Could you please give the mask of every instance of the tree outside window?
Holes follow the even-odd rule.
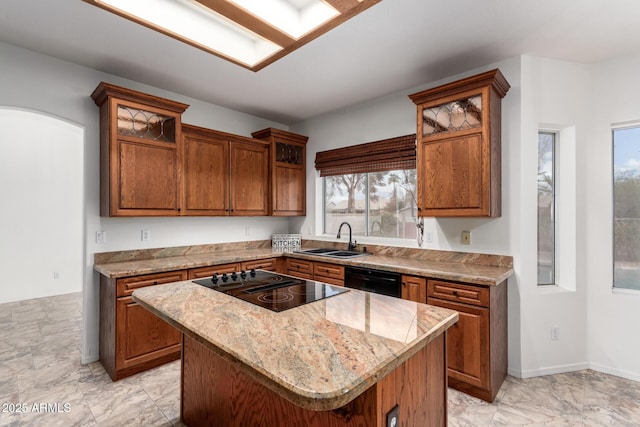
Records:
[[[416,182],[416,173],[415,169],[331,176],[325,177],[324,205],[325,233],[333,234],[337,232],[340,223],[347,221],[352,227],[354,235],[412,239],[416,237],[416,220],[417,214],[415,194]]]

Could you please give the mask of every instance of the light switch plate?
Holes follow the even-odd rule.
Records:
[[[399,408],[397,404],[387,413],[386,420],[386,427],[399,427]]]

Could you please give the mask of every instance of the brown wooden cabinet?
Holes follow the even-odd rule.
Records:
[[[114,381],[180,358],[181,332],[133,301],[131,295],[136,288],[186,280],[188,273],[184,270],[177,271],[114,279],[101,276],[100,289],[100,359],[106,371]]]
[[[184,215],[231,216],[269,216],[269,144],[261,141],[213,130],[185,124],[183,128],[183,173]]]
[[[506,94],[510,86],[499,70],[491,71],[410,95],[411,100],[417,105],[417,160],[418,216],[449,217],[473,216],[480,217],[499,217],[501,213],[501,100]]]
[[[344,286],[345,269],[344,266],[326,263],[318,262],[314,262],[314,280],[334,285],[340,286]]]
[[[201,215],[224,216],[229,214],[229,144],[228,139],[220,138],[214,131],[184,124],[182,128],[183,142],[183,180],[184,208],[183,215]]]
[[[344,280],[345,272],[343,266],[329,263],[320,262],[291,258],[286,258],[286,270],[285,274],[306,279],[313,280],[339,286],[344,286]]]
[[[269,259],[265,259],[249,261],[244,262],[240,265],[242,270],[249,271],[253,269],[257,269],[276,272],[278,271],[278,258],[271,258]]]
[[[313,280],[313,273],[314,275],[313,266],[313,261],[291,258],[286,258],[286,274],[297,277]]]
[[[449,386],[492,403],[506,376],[507,364],[507,288],[506,281],[496,286],[485,286],[464,284],[431,279],[427,280],[427,303],[434,305],[459,311],[459,322],[447,331],[447,358]]]
[[[252,133],[252,137],[270,142],[271,148],[271,204],[272,208],[271,215],[276,216],[302,216],[306,214],[306,145],[308,138],[304,136],[272,128],[268,128]]]
[[[179,147],[181,139],[181,115],[188,105],[101,82],[91,95],[95,102],[100,108],[101,198],[101,216],[175,216],[180,214],[180,190],[179,181],[181,169],[181,151]]]
[[[425,304],[427,303],[427,290],[426,279],[424,278],[406,275],[402,275],[402,284],[401,297],[404,299]]]
[[[269,194],[270,187],[269,180],[269,145],[264,143],[247,139],[246,141],[234,140],[230,142],[230,215],[243,216],[268,216],[270,211]]]

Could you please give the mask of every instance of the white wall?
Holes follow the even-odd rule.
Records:
[[[0,285],[0,303],[82,291],[83,231],[83,165],[84,129],[74,124],[36,112],[0,107],[0,153],[0,200],[4,201],[0,212],[0,271],[4,272]]]
[[[84,281],[82,288],[84,292],[82,357],[85,363],[98,359],[98,332],[99,322],[98,275],[93,270],[93,253],[127,249],[266,239],[273,233],[288,232],[289,224],[287,218],[161,218],[157,219],[103,218],[99,216],[99,112],[90,95],[101,80],[191,104],[183,116],[183,122],[247,136],[252,132],[270,126],[287,129],[284,125],[162,90],[13,46],[0,43],[0,105],[39,111],[71,121],[85,128],[84,164],[84,258],[82,268]],[[106,231],[107,244],[97,245],[95,241],[95,231]],[[143,244],[140,240],[140,231],[143,227],[151,232],[151,240]],[[33,258],[31,253],[23,253],[25,258],[34,263],[41,261]],[[245,237],[245,225],[250,225],[251,235]]]
[[[584,265],[584,278],[588,291],[588,355],[591,365],[595,369],[640,381],[640,340],[638,330],[640,323],[640,293],[625,293],[621,291],[612,291],[612,185],[612,163],[611,124],[640,120],[640,82],[638,75],[640,68],[640,53],[604,62],[594,66],[594,95],[589,107],[592,113],[593,126],[587,141],[584,176],[585,186],[584,215],[585,246],[583,251]]]
[[[517,163],[520,175],[520,243],[521,337],[522,365],[519,371],[510,367],[510,373],[526,377],[587,368],[586,288],[584,273],[576,267],[576,249],[584,246],[583,233],[576,233],[583,228],[583,216],[575,217],[576,203],[583,204],[584,187],[583,182],[585,146],[590,126],[591,74],[588,66],[560,61],[524,56],[522,60],[522,131],[520,159]],[[559,183],[558,229],[557,242],[560,255],[560,287],[538,287],[537,282],[537,133],[540,128],[563,130],[557,144],[570,150],[559,149]],[[550,333],[552,325],[560,328],[560,339],[552,342]],[[572,151],[572,146],[580,148]],[[576,190],[576,182],[581,184]]]

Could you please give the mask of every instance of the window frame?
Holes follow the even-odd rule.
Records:
[[[616,168],[615,162],[616,158],[615,143],[615,135],[617,131],[632,129],[638,129],[640,132],[640,120],[633,121],[615,124],[612,124],[611,129],[611,214],[611,257],[612,262],[611,267],[611,287],[614,292],[635,293],[640,293],[640,283],[637,284],[638,288],[625,287],[621,286],[616,286],[616,235],[615,231],[616,225],[616,176],[615,178]]]
[[[321,184],[322,192],[320,199],[322,222],[322,231],[321,235],[327,237],[335,237],[335,234],[327,231],[327,218],[326,203],[327,179],[331,176],[321,176],[322,186]],[[366,234],[353,234],[353,237],[363,238],[369,241],[384,241],[388,242],[395,241],[405,243],[416,239],[416,236],[408,237],[401,237],[379,236],[368,234],[368,227],[365,226]],[[366,196],[365,203],[364,222],[368,226],[370,216],[370,194],[369,190],[370,186],[370,174],[377,173],[377,172],[370,171],[365,173],[366,175],[363,192]],[[417,200],[413,199],[414,209],[417,216]],[[396,169],[399,170],[411,170],[416,171],[416,168],[412,168],[408,169]],[[383,170],[378,172],[389,172],[392,170]],[[414,173],[414,177],[417,179],[417,173]],[[415,219],[417,222],[418,218],[416,215]],[[415,184],[417,187],[417,182]]]
[[[536,239],[536,251],[537,257],[536,280],[537,286],[541,287],[558,286],[557,274],[558,264],[558,229],[557,231],[558,223],[557,183],[558,175],[558,152],[557,145],[560,138],[559,131],[551,129],[541,128],[537,131],[538,139],[538,160],[539,162],[540,135],[550,135],[552,138],[552,174],[551,197],[552,238],[551,271],[551,279],[549,283],[540,283],[538,270],[540,261],[539,256],[539,239]],[[540,228],[539,215],[537,215],[537,223],[536,232],[539,233]],[[539,199],[536,205],[539,211]]]

